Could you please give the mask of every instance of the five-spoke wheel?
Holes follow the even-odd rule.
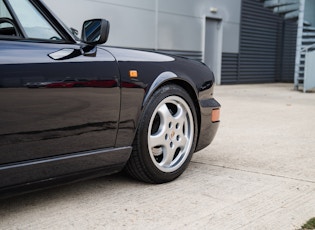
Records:
[[[189,163],[195,148],[196,143],[197,127],[195,107],[191,96],[181,87],[177,85],[165,85],[157,90],[150,98],[146,104],[141,115],[139,127],[134,141],[132,154],[126,167],[126,170],[129,174],[137,179],[152,183],[163,183],[173,180],[183,173]]]
[[[188,156],[192,145],[194,134],[194,125],[193,116],[187,103],[179,96],[170,96],[161,101],[160,103],[153,113],[149,126],[148,139],[148,149],[152,160],[157,168],[164,172],[171,172],[176,170],[184,163]]]

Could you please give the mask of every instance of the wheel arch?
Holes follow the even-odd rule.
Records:
[[[198,133],[196,142],[198,143],[199,139],[201,120],[201,113],[198,98],[198,93],[196,87],[194,87],[194,82],[193,84],[192,80],[187,77],[183,78],[176,75],[175,73],[171,72],[163,72],[163,73],[159,75],[151,85],[149,89],[146,94],[142,104],[142,108],[145,106],[148,100],[157,89],[166,85],[173,84],[181,86],[184,90],[186,90],[189,95],[191,95],[195,108],[197,117]]]

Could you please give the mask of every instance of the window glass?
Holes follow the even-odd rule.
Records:
[[[4,0],[1,0],[0,3],[0,18],[8,18],[12,19],[12,18],[8,10],[3,1]]]
[[[57,32],[37,9],[27,0],[9,0],[9,1],[23,28],[28,38],[40,39],[44,39],[61,40],[62,38]]]
[[[12,17],[3,1],[4,0],[0,0],[0,36],[17,36],[19,35],[15,23],[12,18]]]

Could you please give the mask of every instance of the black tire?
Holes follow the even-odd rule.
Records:
[[[198,130],[196,113],[194,104],[190,96],[181,86],[173,85],[166,85],[156,90],[146,104],[141,115],[138,130],[135,137],[132,154],[125,168],[126,173],[139,180],[150,183],[165,183],[173,180],[182,174],[187,167],[191,159],[193,153],[195,149]]]

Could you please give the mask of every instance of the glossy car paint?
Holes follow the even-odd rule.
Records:
[[[212,73],[204,64],[177,57],[173,57],[162,54],[102,46],[92,47],[76,40],[46,8],[40,1],[33,1],[50,20],[64,37],[65,42],[61,44],[57,42],[42,42],[29,40],[0,38],[0,127],[0,193],[4,194],[23,186],[33,188],[39,183],[48,183],[63,179],[73,180],[73,177],[82,176],[96,170],[104,174],[113,173],[121,170],[129,158],[140,115],[148,99],[155,89],[169,83],[174,83],[183,86],[193,98],[198,116],[199,137],[196,151],[206,147],[212,140],[218,127],[219,122],[211,123],[211,116],[212,110],[220,107],[213,97],[214,78]],[[54,84],[67,79],[83,79],[91,83],[90,85],[80,85],[80,87],[64,87],[60,84]],[[31,83],[49,82],[43,88],[26,87]],[[129,75],[130,70],[138,71],[138,77],[134,78]],[[53,88],[48,86],[54,83]]]
[[[194,100],[196,108],[199,112],[199,129],[200,133],[197,148],[198,151],[210,144],[215,135],[216,131],[218,127],[218,123],[211,123],[211,113],[214,108],[220,108],[219,104],[213,97],[214,76],[207,66],[199,62],[177,57],[171,57],[163,54],[118,48],[106,47],[106,49],[114,55],[118,63],[121,75],[121,81],[134,83],[142,86],[143,91],[138,89],[132,91],[137,92],[130,98],[130,89],[122,87],[122,108],[121,106],[122,121],[126,120],[130,114],[137,114],[128,112],[128,110],[137,108],[131,108],[129,104],[137,105],[138,116],[133,120],[137,123],[141,109],[145,104],[147,99],[155,89],[169,83],[175,83],[180,85],[189,91]],[[125,143],[124,138],[126,130],[119,129],[117,138],[120,142],[117,146],[131,145],[133,140],[128,138]],[[129,76],[129,70],[138,70],[139,74],[138,79],[131,79]]]

